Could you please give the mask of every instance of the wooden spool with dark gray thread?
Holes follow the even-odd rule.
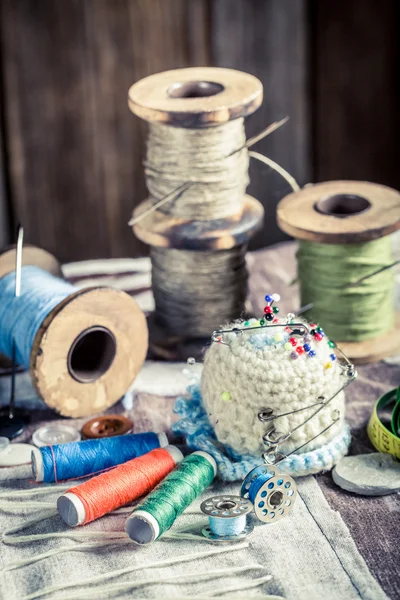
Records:
[[[261,81],[251,75],[230,69],[218,68],[189,68],[165,72],[150,76],[134,84],[129,90],[128,101],[131,111],[144,120],[176,127],[195,129],[217,126],[238,118],[248,116],[260,106],[263,94]],[[207,250],[220,251],[247,244],[252,236],[261,226],[264,213],[262,205],[250,195],[244,195],[240,211],[221,219],[196,221],[169,215],[157,209],[132,227],[137,237],[151,246],[198,251]],[[159,355],[171,359],[184,358],[197,353],[204,345],[204,338],[198,341],[174,335],[157,325],[157,305],[154,317],[150,319],[150,347]],[[137,218],[154,204],[153,199],[147,199],[134,210],[133,217]],[[215,329],[222,324],[215,323]]]
[[[102,412],[123,397],[136,377],[145,359],[148,345],[148,334],[145,316],[133,298],[123,291],[98,287],[79,290],[66,298],[47,315],[35,337],[30,359],[30,375],[37,392],[47,405],[63,415],[76,418],[92,415]],[[60,265],[53,255],[41,249],[26,245],[23,250],[22,264],[36,266],[56,277],[62,277]],[[16,250],[12,248],[0,255],[0,278],[15,270]]]
[[[296,239],[329,244],[354,244],[372,241],[390,234],[400,229],[400,193],[386,186],[360,181],[331,181],[308,186],[297,192],[291,193],[280,201],[277,210],[277,220],[280,228]],[[370,363],[400,353],[400,315],[397,314],[394,328],[390,331],[372,339],[359,342],[343,342],[335,340],[348,357],[356,364]]]

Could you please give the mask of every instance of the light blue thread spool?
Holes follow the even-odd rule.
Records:
[[[252,511],[253,507],[250,501],[239,496],[227,495],[222,495],[209,498],[201,504],[200,508],[204,515],[208,515],[209,525],[202,529],[202,534],[211,540],[220,542],[233,541],[247,537],[253,530],[253,525],[247,522],[247,514]]]
[[[280,472],[276,467],[272,467],[268,465],[262,465],[250,471],[243,482],[241,489],[241,498],[248,499],[253,503],[255,513],[259,520],[265,523],[270,523],[275,522],[285,517],[292,509],[297,496],[297,487],[295,482],[290,476]]]
[[[65,416],[78,417],[101,413],[124,396],[134,380],[145,358],[147,350],[147,327],[144,315],[132,297],[122,291],[105,287],[77,288],[37,266],[23,266],[21,281],[21,295],[16,298],[14,293],[15,283],[15,271],[0,277],[0,353],[11,358],[15,344],[17,363],[30,371],[37,393],[49,406]],[[0,257],[0,272],[2,266]]]
[[[50,274],[35,266],[23,266],[22,271],[22,280],[21,295],[16,298],[14,293],[15,283],[15,271],[0,279],[0,353],[10,358],[12,354],[13,341],[16,345],[17,355],[17,363],[29,370],[32,346],[36,335],[44,320],[53,309],[70,295],[77,291],[71,284]]]

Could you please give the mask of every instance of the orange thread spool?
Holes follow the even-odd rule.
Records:
[[[118,508],[127,504],[151,491],[183,458],[181,451],[172,445],[164,448],[157,448],[144,455],[128,461],[111,470],[94,477],[86,482],[70,489],[64,494],[58,498],[57,507],[60,516],[68,525],[73,527],[91,522]]]

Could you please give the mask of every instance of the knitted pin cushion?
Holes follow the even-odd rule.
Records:
[[[278,447],[279,453],[286,455],[299,448],[299,452],[284,460],[278,467],[293,475],[303,475],[329,469],[347,453],[350,440],[349,429],[344,419],[345,407],[344,391],[338,391],[349,381],[346,372],[337,359],[333,344],[317,326],[310,325],[303,319],[296,319],[297,323],[304,323],[310,331],[303,335],[293,334],[293,328],[285,327],[287,320],[274,317],[274,323],[283,327],[258,327],[259,321],[254,319],[244,322],[236,322],[225,328],[230,333],[224,333],[219,342],[213,343],[206,353],[200,387],[193,386],[189,388],[190,399],[179,398],[174,409],[184,418],[173,427],[177,433],[184,434],[191,447],[210,450],[217,461],[222,477],[229,480],[240,479],[252,467],[262,462],[261,455],[267,450],[262,438],[272,424],[275,428],[273,435],[290,434]],[[265,408],[271,409],[274,415],[290,413],[269,423],[260,421],[258,414]],[[331,399],[325,406],[316,403]]]

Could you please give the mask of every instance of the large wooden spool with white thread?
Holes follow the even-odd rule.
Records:
[[[263,91],[261,82],[252,75],[231,69],[207,67],[197,67],[168,71],[150,76],[134,84],[129,90],[128,101],[130,110],[144,120],[180,128],[199,129],[218,126],[238,118],[248,116],[258,108],[262,101]],[[153,210],[132,227],[137,237],[151,246],[198,251],[207,250],[217,251],[226,250],[248,243],[252,236],[261,226],[264,214],[263,206],[254,198],[245,194],[240,208],[227,217],[212,220],[192,220],[169,215],[161,209]],[[150,319],[150,347],[159,355],[170,359],[185,358],[198,352],[204,345],[205,339],[197,340],[177,336],[157,324],[157,306],[155,317]],[[150,209],[155,200],[148,198],[133,211],[133,219],[137,218]],[[222,323],[215,323],[216,328]],[[231,317],[242,316],[238,314]]]
[[[148,332],[145,316],[134,299],[124,292],[109,288],[96,287],[79,290],[67,297],[49,313],[36,334],[30,357],[30,372],[32,380],[38,394],[48,406],[65,416],[77,418],[96,414],[105,410],[124,396],[136,377],[145,359],[148,346]],[[27,245],[23,248],[22,264],[36,266],[58,277],[62,277],[61,267],[54,256],[42,249]],[[0,278],[15,270],[16,249],[12,248],[0,254]]]
[[[280,229],[297,239],[329,244],[354,244],[371,241],[388,235],[400,229],[400,193],[386,186],[362,181],[330,181],[307,186],[298,192],[291,193],[280,201],[277,210],[277,219]],[[382,335],[360,342],[352,342],[335,340],[348,357],[356,364],[364,364],[380,360],[400,353],[400,315],[397,314],[394,328]]]

